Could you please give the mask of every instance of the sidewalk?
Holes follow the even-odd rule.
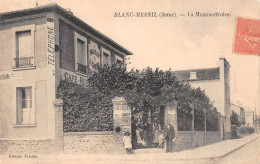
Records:
[[[260,137],[260,134],[253,133],[253,134],[247,136],[242,138],[238,139],[227,140],[209,145],[192,149],[179,152],[176,152],[172,153],[172,159],[176,160],[180,160],[187,159],[185,160],[201,159],[205,159],[220,158],[225,156],[246,145]]]
[[[239,139],[227,140],[213,144],[197,148],[186,150],[180,152],[166,153],[163,152],[159,153],[148,153],[127,155],[109,154],[64,154],[54,155],[38,154],[36,159],[10,159],[8,154],[0,154],[0,164],[11,163],[13,164],[18,163],[25,161],[25,163],[59,163],[57,164],[64,163],[107,163],[137,163],[135,162],[142,163],[155,163],[155,161],[164,161],[165,164],[167,160],[168,161],[184,161],[193,160],[204,160],[224,157],[225,156],[253,141],[260,137],[260,134],[255,133],[248,136]]]

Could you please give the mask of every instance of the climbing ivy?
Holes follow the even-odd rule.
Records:
[[[84,87],[78,85],[67,81],[61,81],[60,85],[58,88],[58,96],[64,100],[64,131],[109,131],[113,129],[113,116],[112,99],[116,96],[121,96],[126,98],[127,103],[131,106],[133,110],[132,112],[146,112],[151,111],[151,113],[157,111],[169,101],[176,100],[179,102],[177,111],[178,119],[178,130],[191,130],[191,123],[192,117],[191,110],[191,106],[194,107],[195,121],[195,130],[204,130],[204,112],[206,112],[207,122],[207,130],[218,130],[218,113],[213,107],[207,95],[199,88],[194,89],[187,83],[178,81],[171,70],[163,71],[158,68],[154,70],[148,67],[148,68],[141,70],[137,70],[125,71],[127,69],[113,65],[112,67],[106,66],[96,66],[96,71],[88,79],[88,86]]]

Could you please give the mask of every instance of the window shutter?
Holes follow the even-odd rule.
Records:
[[[31,41],[32,43],[31,31],[24,31],[22,32],[18,32],[17,35],[17,42],[16,40],[17,44],[16,43],[17,47],[17,58],[26,57],[34,56],[33,55],[32,53],[31,55],[32,47]]]
[[[21,88],[17,88],[16,91],[16,113],[15,111],[16,115],[15,120],[15,124],[21,124],[22,122],[22,114],[23,116],[22,109],[22,92]]]
[[[79,39],[77,39],[77,45],[78,59],[78,63],[85,65],[86,65],[86,55],[84,49],[84,43],[85,45],[84,41],[83,41]]]

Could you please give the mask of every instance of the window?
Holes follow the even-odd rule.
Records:
[[[122,61],[121,61],[117,59],[116,61],[116,65],[122,65]]]
[[[77,71],[78,71],[82,73],[86,73],[86,55],[85,51],[86,52],[84,48],[85,46],[85,42],[79,39],[77,39],[77,57],[78,61],[77,65],[78,63]]]
[[[32,91],[32,87],[19,87],[17,88],[16,89],[16,124],[31,124],[35,123],[35,112],[33,106]]]
[[[34,67],[34,46],[35,48],[34,41],[34,37],[35,25],[30,25],[26,26],[16,27],[12,28],[14,36],[13,46],[14,54],[13,59],[14,57],[14,65],[13,65],[15,69],[26,68]]]
[[[82,36],[79,34],[75,32],[74,35],[75,33],[75,39],[74,37],[75,41],[75,70],[80,73],[86,74],[87,66],[87,45],[86,47],[87,43],[87,39]]]
[[[190,80],[194,80],[197,79],[197,75],[196,72],[190,72]]]
[[[123,58],[117,55],[116,54],[116,59],[115,62],[117,63],[114,63],[118,66],[123,66]]]
[[[109,59],[109,54],[108,54],[104,52],[103,53],[103,65],[106,65],[104,64],[109,65],[110,61],[109,63],[110,57]]]
[[[111,61],[110,56],[110,51],[102,47],[101,46],[102,55],[101,62],[103,65],[107,65],[110,66],[110,59]]]
[[[27,57],[31,57],[32,54],[31,53],[32,45],[27,43],[31,43],[31,31],[30,30],[28,31],[17,32],[16,35],[16,57],[18,58]]]

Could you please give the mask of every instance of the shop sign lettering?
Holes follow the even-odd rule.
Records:
[[[11,74],[9,73],[5,74],[1,74],[0,76],[0,80],[7,80],[11,79]]]
[[[54,71],[55,57],[55,45],[54,24],[54,20],[51,18],[47,18],[47,24],[46,22],[47,26],[47,62],[48,66],[53,66],[51,67]]]
[[[86,84],[87,86],[87,77],[82,76],[72,72],[65,70],[61,69],[61,79],[63,80],[67,80],[74,83],[85,86]]]

